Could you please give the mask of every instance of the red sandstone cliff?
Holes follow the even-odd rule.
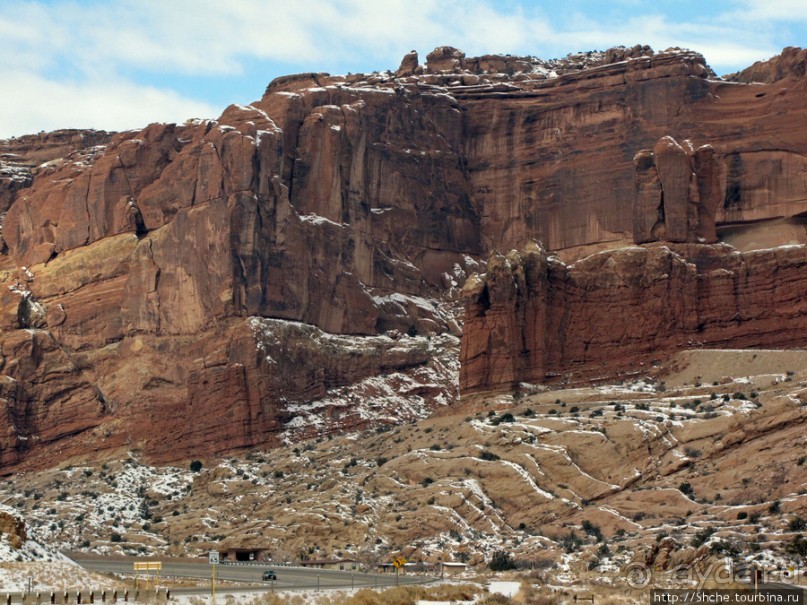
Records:
[[[496,388],[516,387],[518,383],[575,382],[639,374],[648,370],[654,361],[668,358],[676,351],[687,348],[787,348],[807,345],[807,246],[791,246],[741,253],[724,244],[652,244],[600,252],[568,266],[536,245],[504,256],[497,254],[490,258],[485,276],[468,279],[463,292],[466,306],[461,358],[460,389],[465,393]]]
[[[346,76],[307,74],[276,79],[253,106],[230,106],[218,120],[149,126],[139,132],[42,138],[3,144],[0,195],[4,210],[0,264],[0,394],[7,412],[0,424],[0,466],[47,464],[51,455],[136,446],[160,460],[274,443],[301,407],[333,389],[392,370],[415,373],[435,359],[424,339],[397,338],[401,332],[439,333],[457,329],[439,306],[490,251],[523,245],[536,237],[553,250],[620,244],[641,232],[651,239],[714,240],[728,224],[797,219],[807,208],[807,125],[799,118],[807,86],[794,67],[766,85],[718,81],[698,54],[677,50],[656,54],[644,46],[542,61],[529,57],[467,57],[455,48],[436,49],[422,66],[416,54],[407,55],[397,73]],[[634,211],[634,156],[668,134],[681,142],[669,162],[660,148],[647,166],[641,220]],[[471,364],[464,372],[480,385],[505,380]],[[478,326],[469,318],[464,347],[483,347],[473,343]],[[520,328],[501,315],[508,334],[520,339]],[[619,332],[606,337],[622,352]],[[408,392],[433,390],[428,380]],[[493,286],[493,300],[510,300]],[[744,271],[730,264],[720,271]]]

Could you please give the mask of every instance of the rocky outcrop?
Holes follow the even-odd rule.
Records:
[[[0,510],[0,539],[5,538],[13,549],[20,549],[27,539],[27,535],[25,522],[20,518],[13,514],[5,510]]]
[[[8,140],[0,140],[0,214],[6,212],[10,206],[17,191],[31,186],[34,174],[40,171],[47,163],[64,157],[81,149],[106,144],[112,135],[102,131],[70,129],[25,136]]]
[[[463,291],[466,304],[461,356],[460,390],[464,393],[516,386],[520,383],[575,382],[592,379],[611,379],[647,371],[654,362],[684,348],[777,348],[798,347],[806,345],[807,307],[803,302],[807,296],[807,246],[793,246],[741,254],[725,245],[673,244],[625,248],[597,254],[568,266],[536,245],[504,256],[495,253],[488,262],[486,275],[469,278]]]
[[[716,241],[715,218],[721,199],[718,167],[713,148],[707,145],[694,149],[688,140],[681,146],[670,136],[661,139],[652,150],[643,150],[634,157],[636,169],[636,195],[634,201],[634,223],[633,240],[638,244],[655,241],[712,243]]]
[[[766,61],[760,61],[739,72],[725,76],[725,80],[747,83],[770,83],[789,78],[804,78],[807,73],[807,49],[796,47],[787,47],[778,55]]]
[[[70,131],[3,142],[4,166],[0,171],[0,210],[4,210],[0,248],[1,397],[6,414],[0,425],[0,466],[4,472],[90,449],[139,448],[157,459],[276,443],[293,418],[290,410],[379,373],[416,375],[434,361],[434,350],[422,346],[429,335],[459,331],[445,306],[490,250],[517,248],[536,238],[561,251],[628,243],[637,231],[639,238],[712,241],[722,225],[797,217],[807,210],[807,188],[800,176],[807,167],[807,128],[794,118],[807,84],[792,75],[763,86],[719,82],[699,54],[678,49],[659,52],[641,46],[578,54],[554,61],[508,56],[468,57],[456,48],[439,47],[420,66],[417,53],[408,53],[397,72],[337,76],[309,73],[275,79],[253,105],[228,107],[218,119],[154,125],[115,135]],[[498,256],[487,274],[496,282],[474,305],[496,325],[493,341],[470,319],[470,375],[481,372],[477,385],[520,379],[521,369],[497,377],[478,365],[485,350],[509,360],[511,346],[550,373],[558,362],[580,358],[576,345],[548,353],[508,315],[509,302],[525,295]],[[528,286],[549,301],[529,309],[549,309],[566,295],[571,306],[594,285],[567,292],[542,289],[557,264],[547,256],[524,274],[543,275]],[[634,216],[634,155],[668,135],[683,143],[665,142],[642,161],[640,219]],[[628,362],[645,351],[630,353],[631,327],[601,337]],[[449,402],[454,388],[431,388],[426,377],[406,391],[423,393],[428,405]],[[688,277],[690,262],[656,259],[641,271],[655,285],[652,271],[676,268]],[[253,327],[269,320],[274,337]]]

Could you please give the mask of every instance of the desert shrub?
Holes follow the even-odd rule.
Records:
[[[495,461],[501,459],[498,455],[492,452],[485,450],[480,453],[478,457],[480,459],[488,461]]]
[[[690,497],[694,496],[694,490],[692,486],[689,482],[682,482],[678,487],[679,491],[686,495]]]
[[[560,538],[559,542],[561,546],[566,553],[571,553],[577,551],[583,543],[583,541],[575,532],[571,532],[568,534]]]
[[[603,540],[602,533],[600,527],[594,524],[588,520],[584,520],[581,527],[586,534],[591,536],[595,538],[598,542]]]
[[[515,418],[511,412],[507,412],[498,417],[491,417],[490,423],[496,426],[502,423],[511,423],[515,422]]]
[[[733,557],[740,555],[741,549],[735,543],[727,540],[717,540],[710,548],[710,553]]]
[[[704,544],[717,530],[713,528],[706,528],[701,530],[700,530],[695,534],[691,540],[691,546],[696,548]]]
[[[741,511],[737,513],[737,518],[738,520],[747,519],[748,517],[748,513],[745,511]]]
[[[807,529],[807,521],[798,516],[792,519],[791,519],[788,525],[790,531],[802,531]]]
[[[497,550],[493,555],[488,565],[492,571],[505,571],[517,568],[513,560],[512,556],[509,552],[502,550]]]
[[[807,541],[802,534],[797,534],[793,539],[786,547],[787,552],[800,557],[804,557],[807,556]]]
[[[197,473],[201,471],[203,464],[200,460],[194,460],[190,463],[189,468],[190,470]]]

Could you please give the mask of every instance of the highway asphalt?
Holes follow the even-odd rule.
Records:
[[[436,577],[401,573],[397,578],[394,574],[371,574],[347,571],[326,570],[297,567],[275,566],[271,564],[234,564],[217,564],[216,569],[217,592],[238,592],[246,590],[287,590],[379,587],[434,582]],[[169,588],[178,594],[187,590],[172,587],[174,578],[198,579],[200,587],[189,591],[210,591],[212,568],[206,561],[175,560],[163,558],[159,586]],[[84,556],[71,552],[71,558],[87,569],[104,573],[125,574],[134,577],[134,562],[143,558],[110,559]],[[261,576],[268,568],[276,572],[277,581],[262,581]],[[139,576],[143,580],[145,572],[140,571]],[[155,572],[148,573],[153,581]]]

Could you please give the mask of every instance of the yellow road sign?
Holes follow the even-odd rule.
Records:
[[[407,559],[404,557],[399,557],[393,560],[393,565],[397,568],[403,567],[407,562]]]
[[[134,562],[134,571],[152,571],[161,570],[162,566],[161,562],[148,561],[150,562]]]

